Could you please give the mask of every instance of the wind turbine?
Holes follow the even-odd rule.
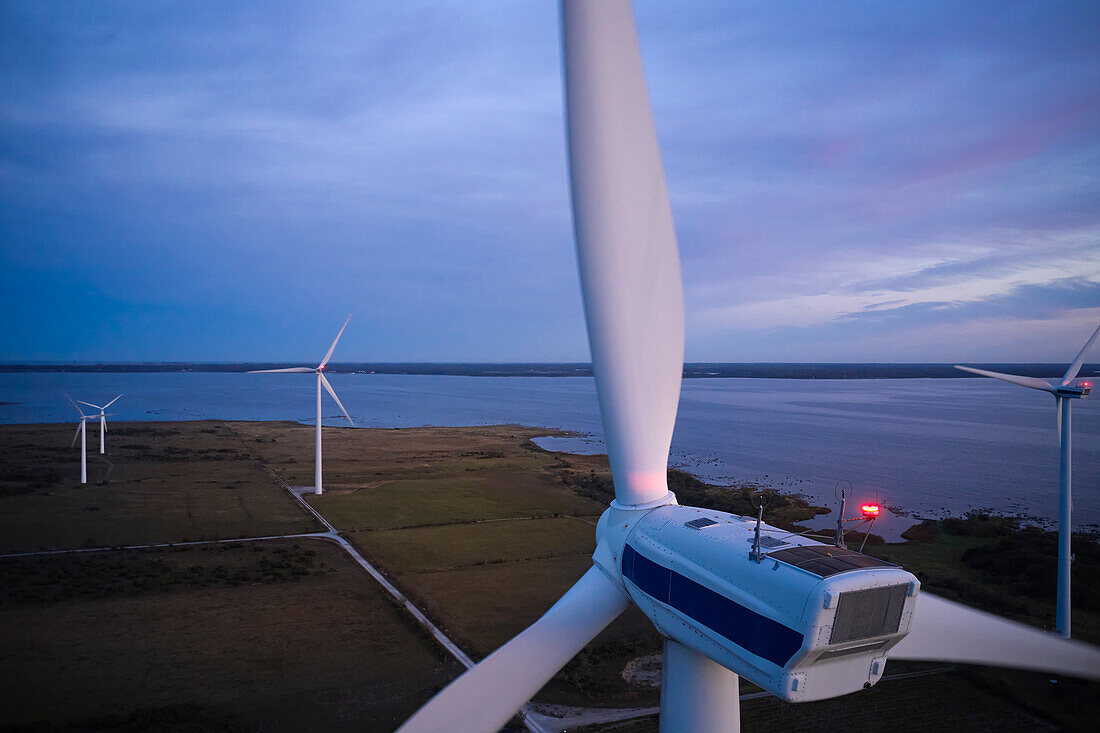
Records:
[[[1066,370],[1060,381],[1008,374],[957,365],[957,369],[1050,393],[1056,398],[1057,420],[1060,448],[1058,554],[1058,578],[1055,631],[1065,638],[1071,637],[1071,563],[1072,465],[1071,400],[1085,398],[1090,394],[1091,383],[1077,378],[1087,352],[1100,334],[1099,325]]]
[[[66,394],[66,398],[71,402],[80,415],[79,421],[70,448],[74,447],[79,436],[81,443],[81,473],[80,484],[87,484],[86,454],[86,420],[95,416],[84,415],[83,411],[76,402]]]
[[[577,252],[594,372],[616,497],[598,521],[593,565],[542,618],[443,689],[398,730],[402,733],[497,731],[572,657],[633,602],[651,619],[665,639],[660,730],[704,733],[739,730],[739,674],[786,700],[814,700],[853,692],[875,683],[882,675],[887,657],[1001,665],[1100,678],[1100,650],[924,593],[911,573],[864,555],[788,534],[750,518],[678,505],[667,485],[667,461],[680,390],[684,328],[682,289],[674,231],[629,0],[564,0],[562,13],[568,146]]]
[[[99,450],[100,454],[104,454],[105,450],[106,416],[105,410],[122,396],[122,393],[102,407],[80,400],[80,403],[99,410],[100,426],[100,445]]]
[[[254,370],[247,373],[315,373],[317,377],[316,400],[315,476],[315,495],[323,494],[322,480],[322,387],[326,390],[339,407],[350,424],[354,427],[354,423],[340,401],[331,385],[323,373],[345,328],[350,319],[350,313],[344,323],[321,362],[315,368],[305,367],[299,367],[265,370]]]

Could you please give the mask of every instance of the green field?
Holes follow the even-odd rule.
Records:
[[[525,561],[579,554],[587,559],[594,550],[596,517],[562,517],[509,521],[486,521],[385,531],[355,531],[350,536],[384,567],[394,573],[407,573],[446,570],[460,567]]]
[[[591,565],[596,520],[606,507],[606,500],[577,491],[576,476],[608,471],[605,457],[559,455],[537,449],[528,439],[553,432],[516,426],[492,426],[467,428],[352,431],[326,433],[326,467],[331,449],[341,470],[338,483],[326,479],[326,494],[305,497],[476,659],[488,654],[543,614]],[[573,668],[557,676],[541,697],[571,705],[654,704],[656,691],[632,688],[617,675],[631,657],[660,649],[660,638],[641,614],[626,613],[588,647]],[[289,482],[298,481],[303,441],[282,425],[267,438],[257,433],[260,424],[232,424],[247,440],[264,439],[254,447],[267,464]],[[593,667],[600,669],[599,685],[590,673]]]

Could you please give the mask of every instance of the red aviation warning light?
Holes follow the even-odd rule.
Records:
[[[860,508],[864,518],[871,519],[879,516],[881,509],[878,504],[870,503],[866,504],[862,504]]]

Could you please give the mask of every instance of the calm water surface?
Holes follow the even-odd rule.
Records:
[[[1058,450],[1052,397],[985,379],[849,380],[694,379],[684,382],[671,461],[708,480],[755,480],[803,493],[815,501],[833,507],[836,482],[851,481],[857,500],[876,498],[883,504],[922,516],[989,508],[1051,520],[1057,515]],[[0,403],[0,422],[5,424],[69,421],[76,415],[61,393],[100,404],[122,391],[126,395],[112,407],[116,421],[218,419],[313,421],[315,383],[311,375],[253,375],[229,373],[0,373]],[[511,423],[579,431],[587,437],[541,441],[550,449],[603,452],[601,427],[593,381],[589,378],[516,378],[335,374],[328,377],[360,427],[454,426]],[[1078,528],[1100,524],[1100,404],[1088,398],[1074,404],[1074,521]],[[345,423],[326,394],[324,424]],[[893,536],[906,524],[888,519],[875,527]]]

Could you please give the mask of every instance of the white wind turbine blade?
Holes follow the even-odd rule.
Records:
[[[684,337],[682,290],[676,242],[629,0],[562,0],[566,106],[571,184],[578,257],[595,376],[618,505],[634,506],[668,501],[667,460],[679,397]],[[569,660],[630,604],[623,588],[594,566],[537,622],[445,688],[399,729],[400,733],[424,733],[443,730],[476,733],[496,732]]]
[[[347,325],[350,320],[351,314],[349,313],[344,323],[323,359],[320,363],[317,368],[322,369],[326,366],[331,357],[338,342]]]
[[[354,423],[350,416],[342,404],[328,380],[323,374],[319,374],[320,379],[322,384],[339,407],[350,424],[354,427]]]
[[[629,602],[625,593],[598,568],[592,567],[556,604],[531,626],[462,675],[434,697],[398,729],[398,733],[493,733],[501,729],[520,707],[530,699],[577,653],[594,637],[625,610]]]
[[[1066,386],[1075,379],[1083,364],[1087,352],[1100,333],[1100,326],[1098,326],[1074,360],[1069,366],[1061,381],[1061,386]]]
[[[72,403],[74,407],[83,418],[84,414],[82,410],[77,403],[77,401],[74,401],[67,393],[63,393],[66,398]]]
[[[667,461],[678,403],[683,365],[684,323],[682,287],[676,238],[629,0],[598,2],[565,0],[562,5],[566,112],[574,225],[590,347],[617,502],[622,507],[667,501]]]
[[[123,394],[120,394],[117,396],[100,409],[104,410],[108,408],[115,402],[123,396]]]
[[[944,661],[1015,668],[1100,680],[1100,649],[1090,645],[1068,640],[1047,632],[923,592],[918,598],[910,632],[888,654],[888,658],[931,661]]]
[[[1001,373],[964,366],[955,365],[956,369],[1012,383],[1021,386],[1052,393],[1055,393],[1055,388],[1047,381],[1039,378]]]
[[[308,373],[315,372],[316,368],[304,367],[295,367],[291,368],[274,369],[264,370],[252,370],[245,373]]]
[[[102,407],[82,400],[77,400],[78,403],[86,405],[98,410],[102,410],[106,408],[106,406]]]
[[[76,431],[70,447],[71,448],[75,447],[75,444],[80,435],[81,428],[83,423],[83,420],[77,422],[76,427]]]

